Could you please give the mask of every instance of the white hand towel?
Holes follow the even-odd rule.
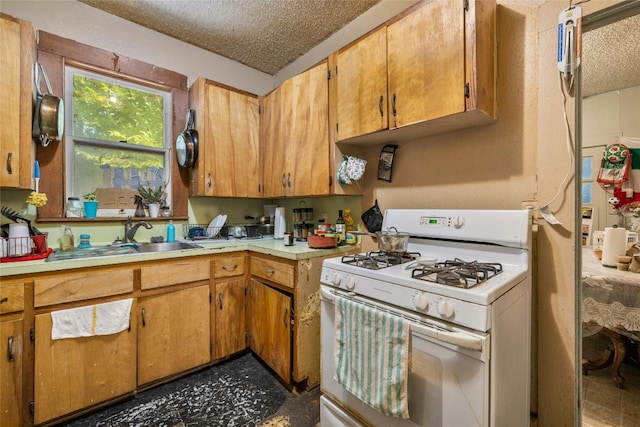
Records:
[[[52,332],[52,340],[68,338],[86,337],[98,335],[108,335],[117,333],[129,328],[131,307],[133,299],[124,300],[77,308],[64,310],[55,311],[51,313],[53,323]]]

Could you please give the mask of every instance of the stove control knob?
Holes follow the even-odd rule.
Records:
[[[464,217],[460,216],[457,216],[453,218],[453,226],[457,229],[459,229],[463,227],[465,223],[465,221]]]
[[[356,284],[354,278],[352,277],[348,277],[346,282],[346,286],[347,290],[351,291],[354,290]]]
[[[438,310],[440,314],[442,317],[451,318],[454,314],[454,308],[452,304],[448,301],[444,300],[438,303]]]
[[[334,273],[332,278],[332,282],[334,286],[339,286],[341,281],[341,277],[339,273]]]
[[[428,307],[428,300],[425,294],[423,293],[418,293],[414,295],[413,300],[414,305],[417,309],[422,310],[426,310]]]

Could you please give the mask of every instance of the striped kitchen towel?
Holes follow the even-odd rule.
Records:
[[[384,414],[400,418],[409,418],[407,394],[409,347],[409,322],[403,318],[353,301],[336,295],[335,316],[335,337],[334,354],[336,365],[336,379],[344,388],[371,407]]]

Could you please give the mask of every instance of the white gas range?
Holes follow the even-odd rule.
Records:
[[[406,254],[367,253],[324,260],[321,278],[322,318],[322,388],[324,393],[321,412],[322,426],[358,425],[358,419],[373,425],[405,426],[448,425],[454,426],[479,425],[483,426],[526,425],[529,415],[531,300],[531,212],[524,210],[399,210],[386,210],[382,230],[392,227],[410,235]],[[412,359],[409,389],[410,419],[399,419],[386,416],[366,405],[339,385],[334,376],[334,312],[338,298],[344,298],[410,319],[412,323]],[[436,380],[426,372],[435,368],[442,374]]]

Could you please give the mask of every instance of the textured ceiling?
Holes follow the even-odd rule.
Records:
[[[587,32],[583,34],[582,45],[583,49],[581,61],[582,65],[582,93],[583,97],[631,87],[640,86],[640,15],[636,15]]]
[[[208,1],[190,0],[78,0],[81,2],[127,20],[228,58],[268,74],[273,75],[320,43],[381,0],[212,0]]]

